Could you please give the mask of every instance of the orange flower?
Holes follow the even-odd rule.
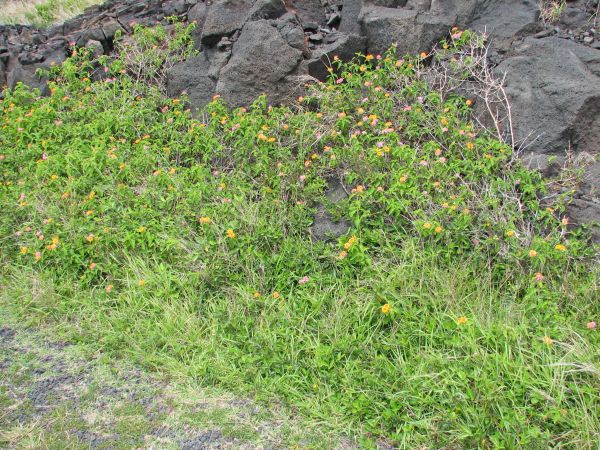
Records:
[[[279,299],[280,297],[280,293],[278,291],[274,291],[272,295],[274,299]]]
[[[532,249],[532,250],[528,251],[530,252],[528,253],[530,258],[533,258],[537,256],[537,251],[536,251]]]
[[[546,335],[546,336],[543,337],[543,343],[549,346],[553,345],[554,341],[552,338]]]
[[[235,239],[236,238],[236,234],[232,229],[228,229],[226,232],[226,234],[227,238],[231,239]]]
[[[457,324],[462,325],[464,325],[468,323],[468,318],[464,316],[459,316],[457,320]]]

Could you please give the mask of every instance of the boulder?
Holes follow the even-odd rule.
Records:
[[[336,56],[344,60],[349,60],[357,53],[364,53],[366,49],[366,38],[356,35],[349,35],[342,33],[333,33],[327,37],[333,42],[320,47],[317,52],[313,52],[312,58],[306,62],[308,73],[313,77],[321,81],[325,81],[328,75],[327,69]]]
[[[208,7],[202,31],[202,44],[209,47],[215,45],[222,37],[231,35],[236,31],[241,29],[246,21],[249,12],[253,5],[253,0],[216,0],[213,4]]]
[[[327,24],[326,9],[322,4],[321,0],[287,0],[289,7],[300,19],[302,23],[314,23],[320,26],[324,26]]]
[[[303,51],[305,50],[305,36],[302,28],[298,21],[297,16],[291,13],[286,13],[277,20],[276,25],[279,32],[289,45],[294,48]]]
[[[569,149],[581,151],[597,152],[600,139],[600,52],[574,42],[554,37],[541,39],[528,38],[521,44],[515,47],[513,55],[502,62],[496,69],[498,76],[506,75],[506,91],[512,106],[514,129],[517,140],[528,144],[528,150],[535,153],[562,154]]]
[[[533,34],[539,32],[542,27],[539,18],[539,11],[538,0],[522,0],[518,1],[495,2],[483,2],[476,8],[477,5],[472,5],[471,12],[469,19],[465,21],[464,16],[468,9],[463,8],[459,15],[463,15],[462,21],[459,17],[458,22],[468,23],[469,28],[481,32],[489,34],[492,38],[493,45],[506,47],[513,40],[526,34]]]
[[[46,81],[37,74],[37,69],[33,66],[19,66],[12,69],[7,76],[7,84],[10,89],[13,89],[20,82],[32,88],[39,90],[42,95],[47,95],[49,92]]]
[[[336,220],[329,214],[324,204],[318,204],[315,216],[314,221],[310,228],[312,238],[319,241],[334,241],[349,231],[351,224],[347,219]],[[326,199],[329,203],[336,204],[348,199],[348,195],[341,181],[336,179],[328,180],[328,188],[325,194]]]
[[[393,45],[397,45],[397,50],[400,55],[409,53],[413,54],[431,49],[439,40],[447,35],[452,25],[456,20],[456,16],[450,16],[427,13],[419,13],[417,10],[379,7],[375,6],[366,6],[362,8],[361,15],[359,20],[367,40],[367,50],[371,53],[383,53]]]
[[[288,44],[271,22],[266,20],[249,22],[244,26],[238,39],[233,46],[231,58],[225,67],[221,70],[216,90],[228,103],[234,106],[249,105],[261,94],[267,93],[270,102],[279,103],[290,99],[293,94],[297,89],[297,80],[287,75],[292,75],[302,59],[302,52]]]
[[[359,20],[363,2],[362,0],[344,0],[342,6],[342,17],[339,29],[339,31],[349,34],[361,35],[361,27]]]
[[[231,55],[230,51],[225,52],[212,50],[207,50],[198,55],[176,65],[169,71],[167,79],[167,94],[172,97],[176,97],[185,93],[189,98],[193,111],[196,111],[210,101],[215,93],[220,71],[228,61]]]

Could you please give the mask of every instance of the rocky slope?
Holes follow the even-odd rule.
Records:
[[[577,222],[600,220],[600,165],[597,158],[600,143],[600,38],[597,23],[598,0],[570,0],[559,22],[550,27],[541,24],[538,0],[169,0],[165,1],[111,0],[66,23],[48,30],[38,30],[25,27],[0,27],[0,83],[12,87],[19,81],[44,89],[43,81],[36,78],[35,69],[64,60],[69,42],[92,47],[99,53],[110,53],[114,36],[118,29],[128,34],[133,23],[151,24],[165,21],[165,16],[176,15],[198,24],[194,41],[202,53],[174,67],[169,76],[168,91],[173,97],[186,91],[194,108],[202,107],[216,92],[232,105],[245,105],[264,92],[272,103],[287,102],[301,94],[305,84],[326,77],[326,63],[335,56],[350,58],[357,52],[381,53],[394,43],[401,54],[426,51],[447,35],[454,25],[488,32],[491,39],[490,59],[498,74],[506,73],[506,90],[511,102],[516,140],[526,143],[525,157],[529,164],[549,174],[564,163],[567,150],[584,170],[570,214]]]

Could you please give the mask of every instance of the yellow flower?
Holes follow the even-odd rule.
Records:
[[[142,226],[140,226],[139,228],[138,226],[137,232],[140,233],[144,233],[146,231],[146,227]]]
[[[21,254],[25,255],[27,254],[29,250],[28,247],[24,246],[20,249]]]
[[[562,252],[563,252],[567,250],[566,246],[565,246],[561,244],[557,244],[555,247],[556,250]]]
[[[474,146],[475,145],[471,142],[468,142],[466,145],[467,149],[469,150],[473,150]]]
[[[516,233],[515,232],[514,230],[509,230],[506,232],[506,236],[509,237],[514,237]]]
[[[389,314],[391,310],[391,305],[388,303],[387,303],[382,306],[381,307],[380,309],[383,314]]]
[[[280,293],[276,291],[272,293],[272,295],[274,299],[279,299],[280,297]]]
[[[432,225],[431,223],[427,222],[423,224],[423,228],[426,229],[431,229]]]
[[[259,298],[261,297],[261,293],[259,292],[255,292],[253,295],[254,298]]]
[[[209,217],[203,216],[205,217],[201,217],[198,219],[201,224],[209,224],[211,223],[211,219]]]
[[[95,212],[93,210],[89,210],[85,212],[85,215],[89,217],[90,216]]]
[[[60,240],[58,236],[53,236],[51,240],[52,244],[56,245],[58,244]]]
[[[354,235],[344,244],[344,248],[347,250],[349,250],[357,241],[358,240],[356,236]]]
[[[468,323],[468,318],[464,316],[459,316],[457,320],[457,324],[462,325],[464,325]]]
[[[140,279],[138,282],[138,286],[144,286],[146,283],[144,279]]]
[[[235,239],[236,238],[236,234],[232,229],[228,229],[226,232],[226,234],[227,238],[231,239]]]
[[[444,230],[443,229],[441,226],[437,226],[434,231],[436,231],[434,232],[438,234],[440,233]]]
[[[549,346],[553,345],[554,342],[552,338],[546,335],[546,336],[543,337],[543,343]]]
[[[86,238],[87,241],[91,243],[92,242],[93,242],[95,238],[93,234],[89,234]]]
[[[467,106],[471,106],[473,103],[474,102],[470,99],[467,99],[465,103],[466,103]]]

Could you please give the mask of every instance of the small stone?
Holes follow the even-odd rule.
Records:
[[[228,38],[224,37],[218,42],[217,47],[220,50],[224,50],[228,47],[232,45],[232,43]]]
[[[320,28],[319,27],[318,23],[314,22],[307,22],[303,24],[303,29],[306,31],[316,31]]]
[[[583,39],[583,40],[586,44],[590,44],[594,42],[594,37],[590,36],[588,36]]]
[[[314,33],[308,36],[310,41],[315,43],[319,43],[323,41],[323,35],[320,33]]]

